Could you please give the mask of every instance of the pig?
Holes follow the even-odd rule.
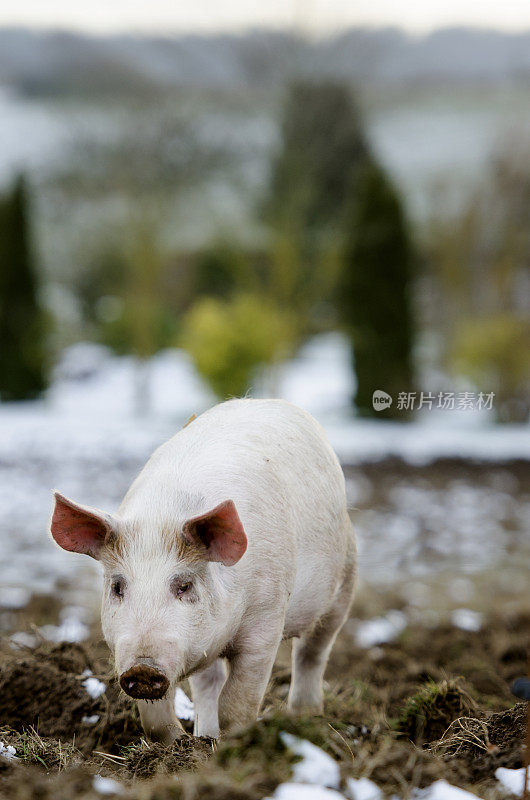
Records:
[[[148,737],[168,744],[184,732],[173,707],[177,683],[189,678],[195,710],[194,734],[216,738],[230,727],[248,724],[257,718],[280,642],[292,638],[292,673],[287,707],[293,712],[323,713],[323,674],[335,639],[350,610],[356,576],[356,545],[346,503],[345,483],[340,464],[319,424],[307,412],[283,400],[233,399],[210,408],[156,450],[132,484],[115,515],[73,501],[56,492],[50,528],[54,541],[65,550],[86,554],[102,563],[104,574],[101,620],[122,690],[137,701],[143,729]]]

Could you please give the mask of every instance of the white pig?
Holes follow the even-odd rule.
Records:
[[[63,549],[87,554],[103,563],[102,625],[123,690],[137,700],[145,734],[169,743],[183,731],[173,708],[177,682],[189,677],[195,706],[195,734],[215,737],[230,726],[249,723],[257,718],[281,639],[293,638],[292,675],[288,703],[290,710],[322,712],[322,678],[334,640],[348,614],[355,584],[356,554],[354,535],[347,509],[344,478],[338,461],[320,425],[307,413],[286,401],[243,399],[221,403],[200,416],[155,451],[126,494],[115,516],[78,504],[56,493],[50,533]]]

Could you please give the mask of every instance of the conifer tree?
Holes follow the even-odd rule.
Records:
[[[19,176],[10,192],[0,205],[0,399],[5,400],[21,400],[34,398],[40,394],[45,387],[43,328],[43,315],[38,303],[36,270],[30,243],[28,190],[24,178]]]
[[[345,205],[352,179],[368,156],[359,112],[349,86],[339,82],[315,82],[307,80],[292,83],[287,96],[281,130],[281,147],[274,162],[267,210],[272,232],[272,293],[276,300],[296,306],[306,316],[311,315],[313,307],[330,299],[334,277],[329,273],[338,234],[341,229]]]
[[[414,257],[408,229],[399,197],[380,166],[372,161],[363,171],[359,179],[351,188],[352,196],[346,223],[342,274],[339,284],[338,301],[344,326],[351,338],[355,371],[357,378],[356,406],[361,414],[403,418],[403,412],[397,409],[398,392],[411,392],[413,385],[412,351],[413,329],[411,302],[411,287]],[[376,389],[384,390],[393,397],[393,404],[382,412],[373,411],[372,396]]]

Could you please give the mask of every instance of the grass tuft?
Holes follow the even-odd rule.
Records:
[[[468,716],[473,716],[477,705],[462,685],[461,678],[444,680],[437,682],[430,679],[422,685],[415,694],[409,697],[400,714],[397,724],[398,731],[405,735],[415,743],[420,744],[440,739],[453,721],[459,717]]]

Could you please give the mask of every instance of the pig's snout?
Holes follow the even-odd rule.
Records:
[[[143,664],[139,664],[131,668],[122,674],[119,679],[120,685],[124,692],[135,699],[144,699],[157,700],[163,698],[167,691],[169,686],[169,680],[163,673],[152,667]]]

